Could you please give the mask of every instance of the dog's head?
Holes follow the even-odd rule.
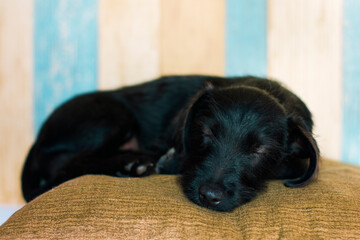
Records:
[[[184,127],[183,138],[185,156],[183,168],[182,184],[185,194],[198,205],[219,211],[230,211],[254,198],[260,190],[264,189],[266,180],[276,177],[285,161],[289,161],[293,158],[311,158],[304,174],[299,178],[286,181],[285,185],[289,187],[297,187],[306,185],[314,176],[317,170],[318,152],[316,143],[310,131],[303,126],[301,118],[295,118],[287,115],[286,111],[276,99],[260,89],[249,87],[235,87],[237,88],[213,89],[205,90],[194,102],[188,112]]]

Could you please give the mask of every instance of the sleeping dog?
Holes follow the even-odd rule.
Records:
[[[36,140],[27,157],[22,174],[22,188],[25,200],[29,201],[44,192],[70,179],[87,174],[102,174],[121,177],[143,177],[154,173],[165,174],[181,174],[180,182],[186,196],[195,203],[201,206],[218,211],[229,211],[251,200],[265,187],[268,180],[275,179],[285,179],[285,187],[303,187],[315,178],[318,168],[319,150],[312,134],[313,123],[310,111],[298,97],[275,81],[253,77],[239,77],[229,78],[206,76],[168,76],[142,84],[111,91],[101,91],[77,96],[56,109],[43,125]]]

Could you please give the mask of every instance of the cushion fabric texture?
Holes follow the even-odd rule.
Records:
[[[360,168],[342,163],[323,160],[320,169],[318,180],[303,188],[287,188],[283,185],[283,181],[271,181],[266,191],[260,194],[252,201],[236,209],[230,213],[216,212],[196,205],[188,200],[184,195],[179,184],[179,176],[158,175],[142,178],[120,178],[98,175],[86,175],[67,182],[38,197],[19,210],[6,222],[0,228],[0,239],[159,239],[360,239]]]

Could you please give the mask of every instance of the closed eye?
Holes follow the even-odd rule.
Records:
[[[214,136],[209,134],[203,134],[203,141],[204,145],[206,145],[210,144],[214,142]]]
[[[243,146],[246,148],[244,149],[247,153],[252,154],[260,154],[262,155],[268,153],[268,146],[261,141],[258,135],[251,132],[252,133],[249,133],[243,141]]]
[[[269,150],[265,145],[255,144],[253,145],[249,148],[249,152],[250,154],[263,155],[267,154],[269,151]]]
[[[214,143],[215,138],[212,130],[209,126],[203,126],[202,132],[203,140],[204,145],[208,145],[209,144]]]
[[[258,154],[264,154],[268,153],[268,149],[263,145],[259,145],[261,146],[256,147],[254,152]]]

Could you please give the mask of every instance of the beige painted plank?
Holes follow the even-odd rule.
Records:
[[[224,56],[225,46],[224,42],[225,30],[225,0],[161,0],[161,62],[160,70],[161,74],[183,74],[194,73],[224,75]]]
[[[29,0],[15,0],[9,1],[1,0],[0,3],[0,116],[0,203],[18,203],[23,202],[20,185],[20,176],[25,156],[32,140],[32,122],[31,118],[32,108],[32,21],[33,12],[32,11],[33,1]]]
[[[121,85],[126,85],[135,83],[154,78],[159,75],[159,30],[160,4],[159,0],[100,0],[99,5],[99,87],[102,89],[115,88]]]
[[[340,159],[341,123],[341,70],[342,8],[343,0],[268,0],[268,75],[282,81],[299,95],[307,103],[314,115],[316,125],[315,130],[323,155],[336,159]]]

